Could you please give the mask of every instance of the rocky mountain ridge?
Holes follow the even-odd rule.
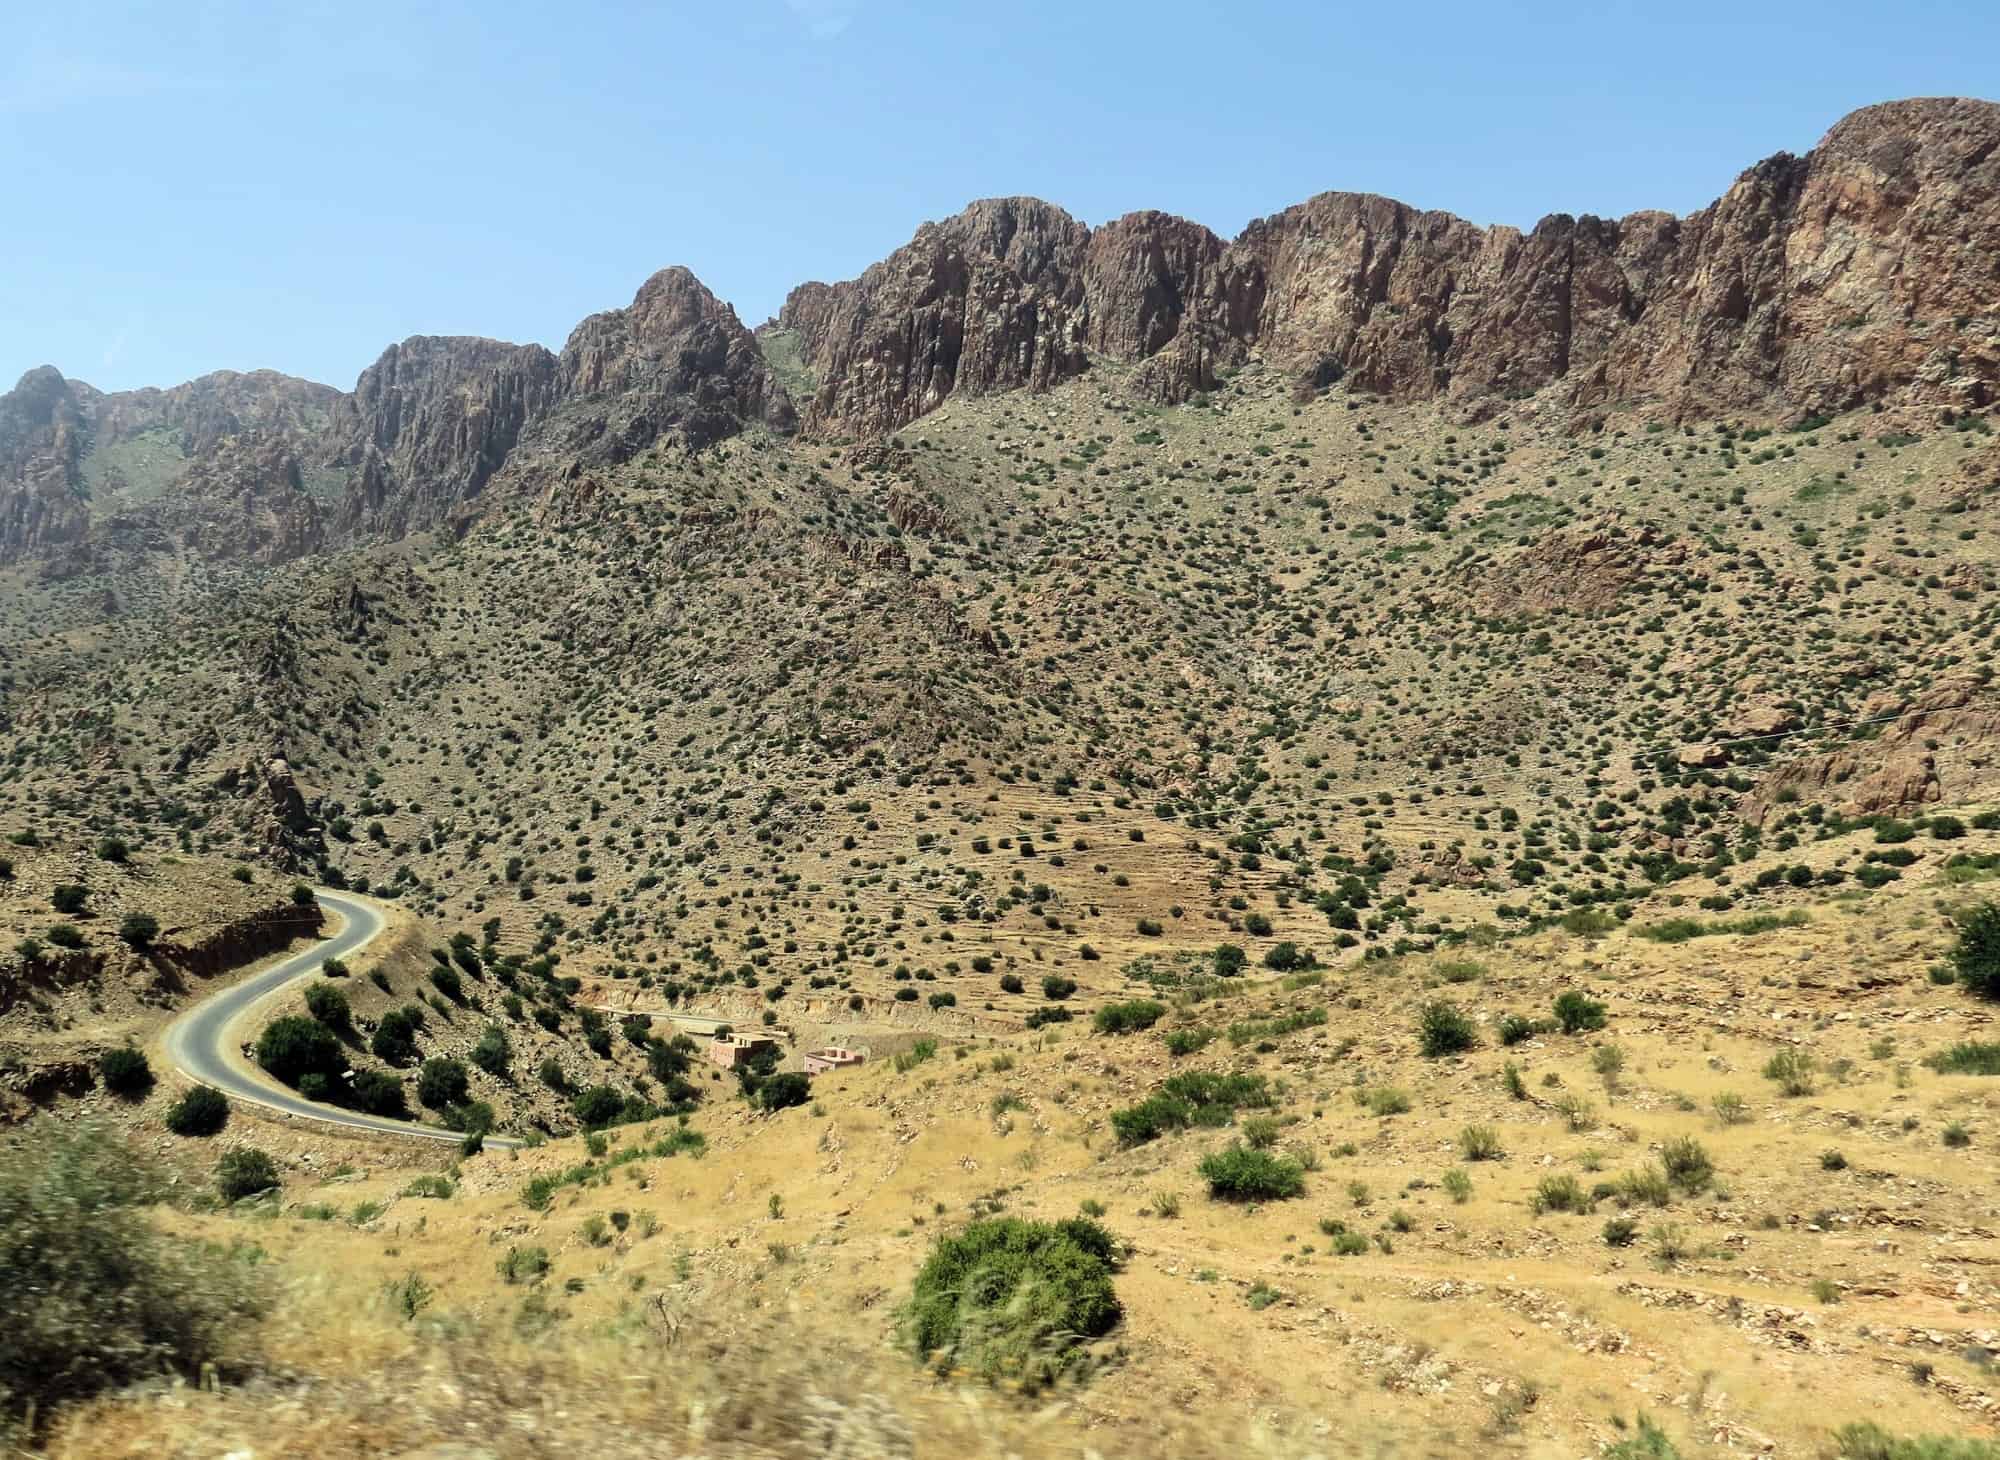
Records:
[[[1522,408],[1580,421],[1628,410],[1679,420],[1736,412],[1792,420],[1882,400],[1953,409],[1987,404],[2000,375],[2000,104],[1949,98],[1888,103],[1850,114],[1803,158],[1780,153],[1745,172],[1715,204],[1685,218],[1645,211],[1617,220],[1551,215],[1526,234],[1366,195],[1328,192],[1249,226],[1232,242],[1187,219],[1141,211],[1094,229],[1035,198],[988,199],[936,224],[854,280],[797,287],[759,339],[685,268],[650,278],[627,307],[584,319],[560,352],[469,337],[417,337],[390,347],[348,393],[269,372],[219,373],[176,388],[104,394],[42,366],[0,399],[0,561],[34,558],[70,572],[108,550],[181,550],[212,560],[275,562],[332,546],[462,525],[498,477],[531,484],[626,460],[665,441],[697,451],[755,424],[824,438],[886,435],[961,393],[1047,388],[1105,359],[1135,365],[1132,390],[1158,404],[1185,402],[1255,355],[1287,372],[1302,393],[1339,381],[1398,400],[1435,400],[1467,421]],[[774,369],[780,337],[796,369]]]
[[[921,229],[910,243],[851,282],[800,286],[776,322],[796,334],[819,384],[804,413],[810,430],[881,433],[922,415],[954,391],[1042,387],[1085,369],[1092,354],[1141,364],[1140,388],[1167,404],[1214,386],[1218,372],[1258,352],[1313,388],[1339,378],[1394,399],[1438,399],[1477,419],[1553,385],[1556,406],[1590,412],[1642,404],[1675,420],[1740,410],[1787,418],[1837,410],[1907,391],[1940,405],[1983,405],[2000,379],[2000,105],[1954,99],[1893,102],[1852,113],[1803,158],[1781,153],[1748,170],[1716,203],[1686,218],[1646,211],[1615,220],[1552,214],[1525,235],[1370,195],[1330,192],[1249,225],[1235,241],[1161,212],[1134,213],[1092,231],[1054,206],[1029,198],[990,199]]]

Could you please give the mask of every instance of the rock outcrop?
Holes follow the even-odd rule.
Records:
[[[787,300],[777,324],[796,333],[818,386],[805,417],[814,431],[883,433],[921,415],[954,392],[1045,386],[1083,371],[1091,353],[1140,364],[1139,388],[1169,402],[1213,385],[1215,368],[1255,351],[1314,386],[1340,378],[1399,399],[1441,398],[1465,415],[1482,415],[1554,386],[1553,404],[1580,413],[1635,406],[1675,418],[1738,410],[1797,417],[1900,395],[1931,405],[1985,406],[2000,383],[2000,105],[1951,99],[1889,103],[1849,115],[1805,158],[1780,154],[1749,169],[1717,203],[1684,219],[1647,211],[1618,220],[1552,215],[1526,234],[1366,195],[1327,193],[1252,225],[1228,245],[1198,225],[1157,213],[1134,214],[1093,232],[1050,205],[1022,198],[975,203],[847,284],[805,284]]]
[[[316,452],[340,395],[328,387],[270,372],[219,372],[176,387],[106,394],[41,366],[0,399],[0,561],[29,556],[83,568],[98,563],[98,548],[153,551],[175,540],[202,557],[275,562],[319,549],[323,541],[318,505],[305,487],[302,463]]]
[[[586,465],[616,464],[670,435],[695,450],[733,434],[754,421],[789,430],[795,419],[792,404],[767,367],[755,339],[733,312],[684,267],[662,269],[643,284],[628,308],[592,315],[574,329],[559,359],[559,392],[565,409],[550,423],[548,449],[563,450]]]
[[[331,460],[352,472],[352,482],[340,507],[338,527],[344,537],[397,536],[442,525],[501,469],[529,422],[547,410],[557,395],[557,360],[548,350],[478,338],[419,336],[389,347],[360,377],[353,394],[343,397],[335,413]]]

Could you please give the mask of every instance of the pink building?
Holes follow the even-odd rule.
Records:
[[[864,1056],[857,1052],[838,1046],[831,1046],[806,1052],[803,1063],[805,1074],[817,1075],[840,1068],[854,1066],[863,1062]]]
[[[716,1037],[708,1044],[708,1059],[723,1070],[734,1070],[747,1064],[753,1057],[766,1050],[774,1050],[778,1047],[773,1039],[733,1033]]]

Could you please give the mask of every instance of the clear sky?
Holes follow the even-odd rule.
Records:
[[[414,333],[474,333],[559,346],[582,315],[622,304],[655,268],[684,262],[755,326],[803,279],[847,277],[976,196],[1035,193],[1094,224],[1142,206],[1182,213],[1225,233],[1324,189],[1371,190],[1487,223],[1530,225],[1546,212],[1692,211],[1765,154],[1806,150],[1844,112],[1879,99],[1944,94],[2000,96],[2000,5],[1987,0],[1514,3],[1350,4],[1343,0],[1006,0],[1006,4],[875,0],[540,0],[181,0],[171,3],[10,4],[0,48],[0,170],[10,203],[0,233],[0,388],[40,362],[108,389],[176,382],[211,369],[271,367],[346,387],[386,344]]]

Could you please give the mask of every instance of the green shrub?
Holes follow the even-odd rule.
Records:
[[[128,1045],[107,1051],[99,1060],[99,1075],[106,1089],[115,1095],[130,1100],[142,1098],[153,1087],[154,1079],[147,1057],[140,1051]]]
[[[180,1136],[199,1137],[213,1136],[223,1129],[229,1117],[229,1105],[225,1096],[219,1091],[206,1086],[197,1086],[188,1090],[166,1113],[165,1123],[170,1132]]]
[[[1925,1059],[1924,1063],[1939,1073],[1991,1076],[2000,1075],[2000,1042],[1984,1042],[1973,1041],[1960,1043]]]
[[[1478,1124],[1465,1126],[1459,1134],[1458,1142],[1461,1152],[1466,1160],[1475,1162],[1501,1159],[1504,1154],[1497,1132],[1489,1125]]]
[[[511,1058],[511,1045],[504,1029],[497,1024],[491,1024],[485,1029],[470,1055],[473,1064],[489,1074],[498,1077],[506,1075]]]
[[[155,1171],[125,1143],[99,1128],[38,1123],[0,1149],[0,1292],[6,1293],[7,1339],[0,1350],[0,1427],[33,1405],[46,1414],[63,1404],[169,1373],[195,1383],[205,1363],[232,1358],[231,1342],[263,1308],[247,1266],[211,1248],[172,1240],[155,1231],[138,1210],[163,1190]]]
[[[1419,1049],[1427,1057],[1438,1057],[1471,1049],[1477,1044],[1477,1034],[1472,1022],[1454,1003],[1441,1000],[1426,1004],[1420,1012],[1418,1034]]]
[[[334,1030],[345,1030],[351,1026],[351,1009],[343,991],[329,983],[317,982],[307,986],[304,997],[308,1012],[316,1020]]]
[[[1572,1174],[1548,1175],[1539,1182],[1531,1201],[1531,1208],[1537,1215],[1552,1211],[1582,1214],[1589,1212],[1593,1204],[1591,1198]]]
[[[1096,1011],[1092,1022],[1099,1033],[1120,1034],[1151,1028],[1167,1011],[1165,1005],[1157,1001],[1141,999],[1106,1005]]]
[[[1298,1161],[1241,1145],[1232,1146],[1203,1158],[1198,1168],[1201,1175],[1208,1182],[1211,1198],[1232,1201],[1260,1201],[1296,1197],[1304,1193],[1303,1168]]]
[[[1815,1087],[1816,1062],[1809,1052],[1788,1048],[1774,1053],[1763,1068],[1763,1076],[1777,1083],[1786,1096],[1802,1096],[1812,1093]]]
[[[1834,1435],[1837,1460],[2000,1460],[2000,1442],[1972,1436],[1896,1436],[1871,1422],[1844,1425]]]
[[[331,1083],[346,1071],[346,1060],[338,1039],[330,1030],[313,1018],[293,1015],[281,1017],[267,1026],[258,1040],[255,1051],[257,1061],[265,1071],[286,1085],[296,1087],[306,1075],[319,1074]]]
[[[549,1272],[551,1260],[545,1247],[532,1246],[528,1247],[510,1247],[504,1257],[497,1263],[497,1268],[504,1281],[510,1285],[537,1282]]]
[[[144,912],[133,912],[126,915],[120,923],[119,938],[134,950],[143,951],[151,947],[161,928],[156,917]]]
[[[412,1064],[416,1058],[416,1032],[425,1025],[422,1011],[412,1005],[405,1008],[394,1008],[384,1015],[367,1046],[385,1064]]]
[[[469,1077],[464,1065],[455,1059],[435,1057],[424,1061],[418,1073],[417,1095],[421,1103],[430,1108],[440,1110],[464,1103],[469,1093]]]
[[[1080,1217],[1052,1223],[996,1218],[974,1222],[957,1234],[939,1238],[916,1277],[910,1301],[901,1312],[902,1339],[919,1361],[929,1363],[940,1373],[963,1371],[990,1381],[1006,1380],[1034,1391],[1079,1368],[1085,1341],[1106,1334],[1123,1314],[1112,1281],[1117,1261],[1112,1237],[1096,1222]]]
[[[54,911],[68,915],[76,915],[84,912],[89,894],[87,887],[74,884],[57,884],[52,891],[50,901]]]
[[[774,1075],[762,1082],[757,1091],[756,1103],[765,1111],[775,1111],[805,1105],[811,1100],[810,1078],[801,1072],[785,1072]]]
[[[232,1202],[276,1188],[280,1183],[276,1165],[267,1154],[255,1148],[241,1147],[225,1153],[218,1163],[215,1180],[217,1191],[225,1201]]]
[[[1111,1114],[1112,1127],[1123,1145],[1141,1144],[1167,1132],[1196,1126],[1219,1127],[1227,1124],[1238,1108],[1269,1108],[1274,1101],[1261,1075],[1188,1072],[1168,1078],[1157,1093],[1138,1105]]]
[[[2000,904],[1985,902],[1973,908],[1958,919],[1956,940],[1951,953],[1951,961],[1961,983],[1972,993],[1983,998],[2000,1000]]]
[[[1603,1460],[1680,1460],[1680,1453],[1663,1430],[1648,1417],[1642,1414],[1636,1420],[1635,1433],[1613,1445],[1604,1452]]]
[[[596,1085],[579,1092],[572,1101],[572,1109],[580,1123],[587,1128],[599,1128],[616,1122],[623,1112],[624,1099],[616,1089],[607,1085]]]
[[[356,1073],[349,1087],[350,1101],[356,1109],[372,1115],[395,1119],[405,1118],[408,1113],[403,1082],[395,1076],[380,1072],[364,1070]]]
[[[1569,990],[1558,996],[1554,1002],[1553,1011],[1563,1034],[1570,1035],[1602,1029],[1606,1023],[1606,1009],[1604,1004],[1576,990]]]
[[[1667,1177],[1675,1186],[1692,1195],[1704,1190],[1713,1182],[1714,1170],[1711,1158],[1698,1140],[1689,1135],[1669,1140],[1662,1149],[1662,1163]]]
[[[1196,1053],[1214,1039],[1214,1031],[1201,1025],[1189,1028],[1171,1030],[1165,1036],[1164,1043],[1169,1054],[1178,1057]]]

